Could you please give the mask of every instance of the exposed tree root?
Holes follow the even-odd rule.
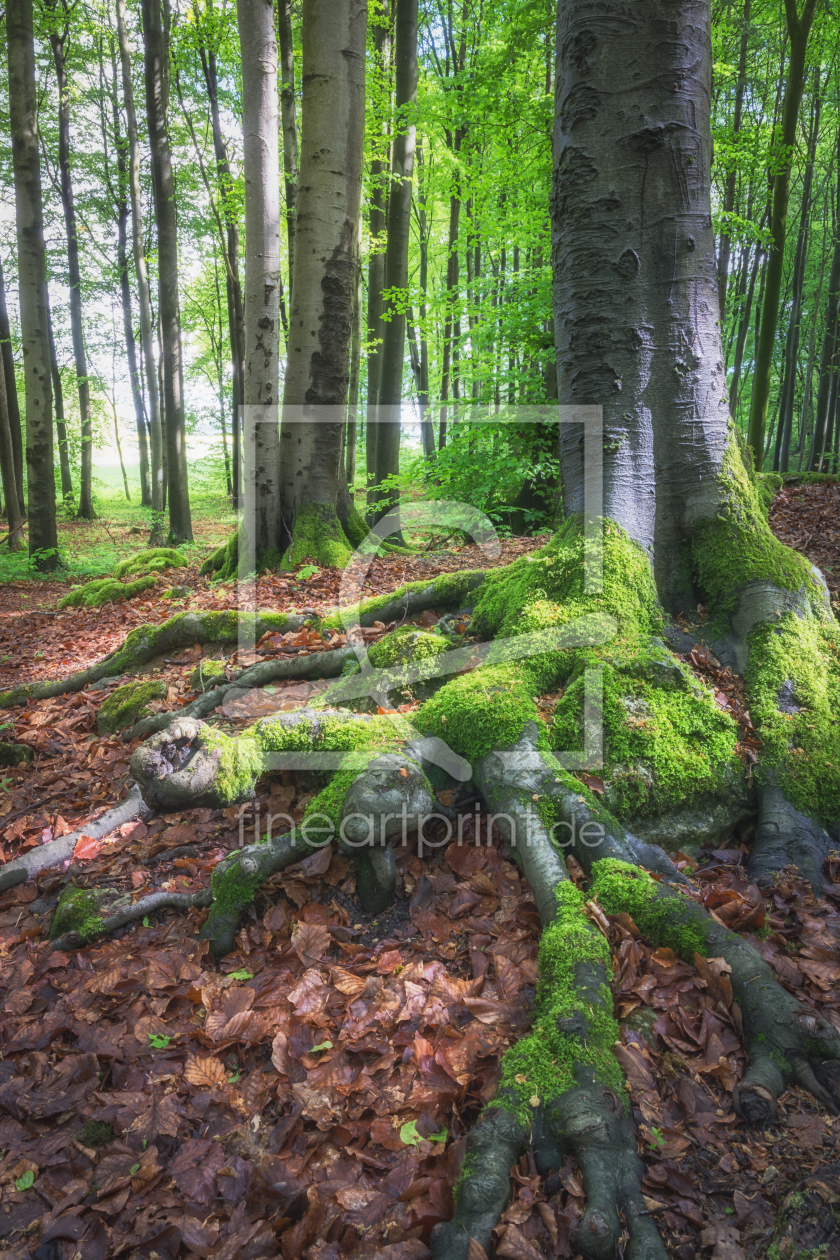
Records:
[[[766,882],[786,866],[794,865],[810,883],[815,893],[819,895],[825,882],[821,871],[829,851],[836,846],[829,833],[814,820],[801,813],[789,802],[777,786],[767,785],[758,789],[759,807],[758,823],[748,863],[749,877],[758,882]]]
[[[145,803],[139,789],[135,786],[124,801],[78,831],[70,833],[50,842],[25,851],[17,857],[0,868],[0,893],[20,883],[46,869],[60,865],[72,858],[76,843],[83,836],[98,840],[110,834],[124,823],[148,817],[152,811]]]
[[[101,920],[94,930],[86,932],[72,930],[51,940],[52,951],[81,948],[99,937],[104,937],[129,923],[166,909],[176,909],[185,911],[193,907],[204,907],[211,904],[213,894],[207,889],[194,894],[178,893],[163,890],[151,894]]]
[[[240,629],[247,629],[257,638],[271,630],[287,631],[300,629],[307,619],[296,614],[230,612],[180,613],[158,626],[141,626],[130,632],[123,644],[98,663],[65,679],[31,683],[0,694],[0,708],[22,705],[33,699],[44,699],[80,691],[89,684],[110,676],[118,676],[130,669],[140,667],[162,653],[181,650],[194,644],[231,643],[238,641]]]

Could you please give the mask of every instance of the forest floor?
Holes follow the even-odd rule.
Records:
[[[528,1028],[540,923],[528,887],[500,839],[479,815],[464,826],[465,843],[418,852],[416,842],[398,850],[398,898],[392,911],[373,917],[360,912],[349,860],[322,850],[265,884],[230,956],[217,969],[195,936],[199,915],[162,914],[76,953],[51,952],[46,936],[54,903],[67,879],[141,895],[162,887],[193,891],[206,884],[214,865],[240,843],[240,811],[199,809],[126,825],[102,844],[84,846],[67,872],[49,872],[0,896],[0,1255],[22,1260],[174,1259],[180,1257],[424,1260],[431,1226],[449,1216],[467,1129],[494,1091],[503,1049]],[[758,1134],[735,1119],[730,1094],[745,1068],[731,986],[713,960],[698,969],[643,943],[630,920],[599,918],[612,944],[622,1044],[617,1051],[631,1088],[648,1203],[676,1260],[737,1260],[765,1255],[775,1213],[791,1186],[840,1158],[840,1126],[795,1088],[782,1097],[780,1126]],[[107,691],[91,690],[9,711],[1,738],[30,745],[34,762],[0,774],[0,859],[75,829],[124,795],[131,745],[96,733],[96,708]],[[744,876],[742,847],[702,854],[693,895],[761,951],[785,987],[840,1026],[840,866],[834,875],[837,896],[817,900],[793,872],[764,895]],[[67,673],[104,656],[135,624],[159,622],[179,608],[234,607],[235,590],[199,578],[196,565],[171,577],[193,591],[181,605],[157,598],[55,614],[64,583],[22,581],[0,588],[0,686]],[[584,1199],[573,1162],[542,1179],[527,1156],[513,1174],[513,1197],[498,1232],[497,1255],[515,1260],[570,1260]],[[820,563],[836,591],[840,572],[836,486],[783,490],[772,513],[776,531]],[[324,569],[305,582],[275,578],[260,583],[257,606],[323,610],[336,604],[340,575]],[[373,564],[368,589],[379,592],[436,572],[484,564],[476,547],[433,558],[388,557]],[[286,772],[262,779],[258,805],[300,819],[312,790],[304,776]],[[202,652],[198,648],[144,669],[169,683],[168,707],[190,698],[188,675]],[[314,688],[297,682],[222,717],[236,729],[264,709],[300,706]],[[505,542],[500,564],[539,544],[539,539]]]

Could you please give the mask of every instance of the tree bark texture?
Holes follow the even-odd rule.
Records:
[[[25,517],[26,510],[23,479],[23,438],[21,426],[16,373],[7,305],[5,279],[0,258],[0,349],[5,387],[14,464],[14,472],[20,517]]]
[[[155,213],[158,241],[158,301],[160,332],[162,341],[164,439],[170,538],[176,543],[193,540],[189,499],[183,390],[183,358],[178,281],[178,250],[176,189],[167,124],[170,78],[169,33],[170,22],[168,0],[141,0],[146,85],[146,108],[150,140]]]
[[[296,214],[298,191],[298,133],[296,111],[294,59],[294,45],[291,12],[291,0],[278,0],[278,27],[280,50],[280,68],[281,82],[280,105],[283,145],[284,184],[289,266],[289,278],[288,289],[290,306],[293,299],[293,291],[295,264]]]
[[[390,87],[387,93],[387,107],[378,121],[379,127],[375,140],[376,145],[370,166],[369,224],[370,244],[367,289],[367,394],[366,473],[369,520],[373,518],[373,511],[377,496],[376,485],[377,408],[379,400],[384,325],[382,319],[384,303],[387,208],[387,178],[389,163],[383,155],[390,116]],[[372,25],[375,71],[380,83],[380,91],[389,83],[393,41],[391,0],[380,0]]]
[[[40,157],[38,143],[32,0],[13,0],[6,8],[10,117],[14,174],[22,346],[25,384],[26,458],[30,556],[36,556],[39,567],[49,572],[58,564],[55,485],[53,462],[53,416],[50,374],[49,329]]]

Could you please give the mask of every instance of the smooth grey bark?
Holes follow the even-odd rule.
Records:
[[[807,470],[819,470],[825,441],[829,411],[832,382],[837,369],[835,358],[835,349],[840,321],[840,214],[835,221],[835,238],[828,287],[825,327],[821,357],[814,435],[807,463]],[[837,205],[840,212],[840,172],[837,179]]]
[[[796,138],[799,111],[804,85],[807,45],[816,10],[816,0],[805,0],[802,15],[797,14],[797,0],[785,0],[785,12],[790,52],[779,141],[786,155],[774,177],[770,234],[772,243],[768,259],[760,333],[757,339],[748,438],[757,470],[761,471],[763,467],[766,422],[771,383],[772,363],[783,273],[792,159]]]
[[[604,418],[604,515],[619,522],[651,557],[662,603],[673,610],[690,602],[691,592],[680,589],[679,548],[697,523],[714,515],[720,493],[716,484],[727,440],[728,412],[718,316],[717,282],[710,202],[710,110],[711,64],[710,15],[704,0],[683,0],[676,9],[660,0],[631,12],[616,1],[574,0],[558,10],[557,118],[554,138],[553,227],[555,323],[560,404],[601,404]],[[563,425],[561,436],[565,508],[582,512],[583,457],[577,426]]]
[[[298,191],[298,136],[295,93],[294,46],[291,12],[291,0],[278,0],[278,29],[280,49],[280,70],[281,80],[280,107],[283,142],[284,183],[289,267],[289,279],[288,288],[290,306],[293,298],[296,246],[296,214]]]
[[[303,0],[303,119],[296,233],[296,269],[289,335],[281,436],[284,543],[293,544],[288,559],[317,555],[320,546],[347,545],[336,511],[341,465],[341,443],[349,381],[364,141],[366,4],[359,0]]]
[[[413,310],[409,308],[407,322],[412,371],[414,375],[421,420],[421,439],[425,459],[432,460],[436,453],[434,427],[429,414],[430,398],[428,341],[426,329],[427,311],[429,241],[428,221],[426,211],[426,193],[424,181],[423,150],[421,143],[417,148],[418,187],[415,208],[419,237],[419,252],[420,256],[419,279],[422,296],[419,312],[419,337],[414,321]]]
[[[115,0],[116,18],[129,155],[128,184],[131,214],[132,251],[138,295],[141,347],[148,405],[151,477],[150,493],[154,519],[151,542],[159,540],[165,503],[163,438],[148,275],[143,238],[143,222],[140,186],[140,153],[125,13],[125,0]]]
[[[210,36],[205,43],[200,41],[199,50],[209,100],[217,180],[221,196],[226,240],[221,243],[225,253],[227,309],[232,371],[232,454],[233,462],[231,496],[233,508],[241,506],[242,488],[241,447],[241,408],[244,403],[245,345],[244,311],[240,273],[240,252],[239,225],[234,213],[231,196],[233,182],[228,155],[220,120],[216,55]],[[208,3],[208,12],[213,13],[212,3]]]
[[[390,93],[388,107],[379,121],[370,168],[369,223],[370,246],[367,287],[367,397],[366,470],[368,517],[372,518],[377,495],[376,484],[377,411],[381,374],[381,356],[384,327],[382,317],[384,304],[387,201],[386,183],[390,163],[387,158],[388,145],[385,138],[389,129]],[[377,76],[381,82],[388,82],[393,45],[391,0],[379,0],[379,11],[372,20],[373,32],[373,55]]]
[[[145,414],[142,379],[137,360],[137,350],[133,317],[128,255],[128,223],[130,215],[128,200],[128,169],[126,161],[126,141],[121,132],[116,54],[112,35],[110,41],[111,72],[111,110],[117,170],[117,188],[112,187],[110,175],[106,175],[116,210],[117,226],[117,258],[120,282],[120,293],[124,336],[135,417],[135,426],[138,440],[141,506],[151,506],[151,492],[148,435]],[[105,128],[103,104],[103,139],[107,164],[107,133]]]
[[[733,135],[737,138],[741,129],[744,95],[746,84],[746,67],[749,38],[751,7],[751,0],[744,0],[744,8],[739,52],[738,75],[735,87],[735,97],[733,115]],[[725,227],[720,236],[718,255],[718,284],[721,328],[723,329],[726,315],[726,302],[731,245],[731,239]],[[727,173],[722,209],[725,216],[734,211],[737,180],[737,170],[734,165]]]
[[[26,509],[23,482],[23,438],[21,426],[16,374],[10,325],[7,306],[5,281],[2,263],[0,258],[0,347],[13,455],[13,464],[19,512],[21,517],[25,518]]]
[[[84,336],[78,235],[70,163],[70,102],[66,63],[66,55],[70,26],[66,0],[62,0],[63,21],[57,30],[58,7],[56,0],[52,0],[53,23],[49,35],[58,84],[58,158],[61,200],[66,234],[71,336],[79,400],[81,428],[81,464],[77,516],[82,519],[93,519],[95,515],[92,498],[92,467],[93,441],[90,402],[90,387]],[[62,470],[62,492],[65,498],[72,493],[72,484],[68,487]]]
[[[344,442],[344,478],[351,491],[355,481],[360,389],[363,306],[363,283],[360,251],[360,247],[356,267],[353,310],[353,328],[351,344],[350,374],[348,390],[348,411]],[[359,224],[359,236],[361,240],[362,219],[360,215]]]
[[[389,296],[385,300],[382,314],[384,329],[381,357],[379,395],[380,421],[376,426],[375,491],[378,502],[372,516],[374,522],[399,505],[399,490],[393,487],[384,492],[381,488],[386,478],[399,472],[401,420],[392,416],[401,403],[405,352],[406,320],[404,296],[407,291],[416,126],[418,0],[396,0],[395,29],[395,118],[387,224],[387,241],[385,259],[385,288]]]
[[[797,367],[798,367],[804,284],[810,234],[810,221],[814,167],[821,111],[820,84],[820,67],[815,70],[814,97],[800,207],[800,221],[794,260],[790,316],[786,338],[783,383],[773,464],[773,470],[787,472],[789,463]]]
[[[271,0],[237,0],[237,14],[243,70],[243,111],[245,202],[245,327],[244,436],[246,452],[246,517],[243,523],[258,557],[277,548],[281,529],[278,411],[280,362],[280,205],[277,74],[277,49]],[[242,548],[239,563],[248,564]]]
[[[69,460],[67,437],[64,409],[63,384],[57,356],[53,324],[49,302],[49,293],[47,293],[47,312],[51,378],[52,382],[56,441],[58,450],[62,498],[67,505],[73,499],[73,486]]]
[[[183,354],[178,283],[178,250],[176,189],[167,125],[170,78],[169,36],[170,30],[169,0],[141,0],[144,47],[146,104],[153,181],[154,207],[158,241],[158,310],[162,346],[164,439],[170,540],[176,543],[193,540],[188,483],[183,388]]]
[[[4,372],[0,371],[0,479],[6,511],[7,537],[7,548],[11,551],[18,551],[22,545],[21,533],[23,522],[20,510],[15,472],[15,461]]]
[[[736,340],[732,375],[729,388],[729,409],[731,417],[736,418],[746,340],[749,330],[756,281],[763,255],[760,247],[756,246],[743,310],[739,324]]]
[[[29,551],[43,571],[50,571],[58,565],[55,485],[53,465],[53,416],[50,374],[49,329],[40,157],[38,143],[32,0],[10,0],[6,8],[10,119],[15,190],[22,351],[24,365]]]

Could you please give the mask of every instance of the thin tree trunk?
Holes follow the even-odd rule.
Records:
[[[441,402],[438,443],[439,449],[443,450],[447,443],[448,411],[447,403],[451,392],[457,398],[457,387],[453,389],[453,349],[456,356],[458,347],[453,347],[453,338],[457,338],[456,326],[458,321],[453,321],[453,309],[457,299],[459,272],[458,242],[461,202],[458,182],[450,195],[450,205],[445,300],[441,384]],[[454,136],[453,151],[457,156],[460,151],[464,132],[459,128]]]
[[[387,226],[387,243],[385,261],[385,285],[388,295],[383,312],[384,328],[379,396],[381,422],[377,426],[375,483],[378,501],[374,521],[399,505],[399,490],[392,485],[385,494],[380,489],[387,477],[398,474],[401,430],[399,407],[402,400],[406,322],[404,296],[407,289],[415,142],[414,114],[417,96],[417,40],[418,0],[396,0],[395,48],[396,78],[395,120]]]
[[[761,248],[756,245],[745,302],[739,323],[733,366],[733,371],[729,389],[729,411],[734,421],[737,417],[737,412],[739,392],[745,345],[749,329],[754,297],[754,292],[762,255]]]
[[[137,361],[137,348],[134,330],[128,256],[128,170],[126,160],[126,142],[121,133],[116,56],[116,51],[112,35],[110,40],[112,121],[117,170],[117,184],[115,190],[111,185],[110,176],[107,172],[107,137],[103,104],[102,119],[103,143],[106,159],[106,176],[115,204],[118,234],[117,249],[123,328],[135,416],[135,424],[138,441],[141,505],[151,507],[151,494],[148,441],[145,418],[142,379]],[[100,57],[100,71],[102,75],[104,97],[104,76]]]
[[[348,391],[348,411],[344,449],[344,470],[346,482],[352,496],[356,472],[356,452],[358,433],[358,419],[360,394],[361,353],[363,306],[363,287],[361,261],[359,256],[356,266],[353,311],[353,328],[351,346],[350,375]],[[362,222],[360,217],[359,223],[360,239]]]
[[[0,477],[6,509],[6,522],[8,527],[7,546],[10,551],[17,551],[23,546],[21,534],[23,521],[20,511],[15,470],[14,451],[7,399],[4,373],[0,370]]]
[[[145,374],[151,454],[151,501],[153,520],[150,544],[162,542],[163,515],[165,508],[165,491],[163,437],[150,293],[143,236],[143,223],[140,184],[140,152],[131,71],[131,64],[125,15],[125,0],[116,0],[115,5],[129,155],[129,177],[128,184],[131,212],[132,248],[138,295],[142,360]]]
[[[50,571],[58,566],[55,482],[53,460],[53,418],[50,373],[49,328],[40,159],[38,139],[32,0],[9,0],[6,9],[10,118],[15,191],[22,349],[24,366],[29,552],[41,570]]]
[[[766,421],[771,382],[773,352],[779,313],[779,303],[782,281],[792,158],[796,138],[799,109],[804,86],[805,62],[808,40],[816,9],[816,0],[806,0],[801,18],[797,13],[796,0],[785,0],[787,28],[790,39],[790,55],[785,91],[780,142],[786,152],[774,179],[771,225],[771,248],[768,260],[760,336],[757,347],[749,425],[748,439],[758,472],[763,466]]]
[[[737,169],[734,165],[727,175],[722,208],[724,216],[724,225],[719,242],[718,261],[718,283],[721,329],[725,328],[726,300],[731,243],[727,228],[728,217],[734,209],[737,180]],[[744,0],[744,7],[733,118],[733,136],[737,139],[740,133],[746,77],[746,67],[751,7],[751,0]]]
[[[158,305],[163,354],[163,405],[166,458],[169,535],[172,542],[193,541],[189,497],[183,393],[183,356],[178,285],[178,248],[176,194],[167,124],[170,75],[169,44],[170,17],[168,0],[142,0],[141,7],[144,40],[146,105],[150,142],[155,215],[158,243]]]
[[[368,346],[366,367],[367,371],[366,481],[367,487],[368,520],[373,520],[377,498],[376,479],[377,408],[379,400],[381,373],[381,356],[384,327],[382,317],[384,305],[387,199],[385,190],[389,164],[381,156],[373,156],[370,166],[369,229],[371,243],[368,266],[367,332]],[[374,58],[380,78],[386,78],[391,61],[392,41],[391,0],[379,0],[379,12],[373,28]],[[375,143],[381,147],[388,124],[383,117]]]
[[[23,480],[23,438],[21,426],[16,374],[7,305],[5,281],[1,258],[0,260],[0,349],[2,353],[2,368],[7,404],[8,416],[13,456],[13,463],[19,515],[24,520],[26,513]]]
[[[61,197],[67,244],[67,256],[69,287],[69,309],[74,362],[78,386],[81,427],[81,460],[79,502],[77,516],[82,519],[93,519],[95,515],[92,499],[92,467],[93,445],[88,370],[83,328],[79,248],[74,199],[70,167],[70,102],[66,66],[66,49],[70,28],[66,0],[62,0],[63,20],[61,32],[54,25],[49,34],[58,85],[58,155]],[[54,22],[58,17],[58,4],[53,0],[49,7],[53,10]],[[63,495],[67,496],[62,473]]]
[[[837,197],[838,213],[835,220],[835,240],[828,286],[827,304],[817,400],[814,435],[807,465],[809,472],[818,468],[824,446],[833,378],[836,372],[835,352],[840,316],[840,168],[838,168],[837,187]],[[840,153],[840,132],[838,132],[838,153]]]
[[[283,405],[282,447],[284,540],[290,544],[285,563],[307,558],[334,564],[344,562],[350,551],[336,510],[341,482],[341,449],[350,372],[353,303],[355,294],[364,135],[366,0],[304,0],[302,80],[304,87],[300,174],[296,232],[296,269]]]
[[[280,107],[283,138],[283,161],[289,268],[289,281],[288,285],[290,308],[293,300],[293,290],[295,263],[296,218],[298,191],[298,138],[296,112],[293,33],[291,15],[291,0],[278,0],[278,24],[280,51],[280,68],[281,82]]]
[[[63,385],[57,358],[55,339],[48,293],[47,298],[47,312],[51,378],[52,382],[56,440],[58,449],[62,499],[65,505],[72,505],[73,495],[72,475],[70,467],[63,397]]]
[[[257,568],[262,568],[277,549],[281,532],[281,514],[278,418],[280,299],[280,199],[277,70],[277,49],[271,0],[236,0],[243,75],[243,113],[245,200],[245,343],[244,428],[247,472],[245,478],[246,518],[243,525],[255,554]],[[240,552],[240,566],[247,562]]]
[[[795,254],[792,287],[790,319],[786,339],[784,377],[773,466],[774,471],[788,472],[795,395],[796,373],[798,362],[803,295],[809,238],[814,163],[819,132],[821,107],[820,92],[820,67],[815,68],[814,99],[801,201],[799,230]]]

